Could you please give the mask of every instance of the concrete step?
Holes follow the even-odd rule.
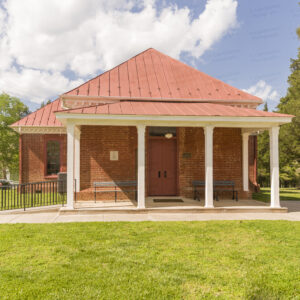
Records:
[[[143,209],[131,208],[81,208],[71,209],[66,207],[62,207],[59,212],[60,215],[89,214],[93,215],[94,214],[136,214],[159,213],[213,213],[287,213],[289,209],[285,208],[279,208],[263,207],[221,207],[209,208],[201,207],[171,208],[147,208]]]

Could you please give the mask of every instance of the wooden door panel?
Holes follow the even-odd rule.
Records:
[[[177,166],[176,161],[177,163],[176,139],[171,139],[173,140],[164,140],[163,153],[163,189],[164,195],[176,195],[177,171]]]
[[[149,189],[148,193],[152,196],[159,195],[176,195],[177,191],[177,146],[175,138],[170,140],[164,139],[149,139],[149,168],[148,177],[149,183],[148,187]]]
[[[161,177],[162,176],[161,171],[162,160],[161,145],[160,140],[151,140],[149,143],[149,149],[150,153],[149,158],[149,194],[152,195],[159,195],[162,186]]]

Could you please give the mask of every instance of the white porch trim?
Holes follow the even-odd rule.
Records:
[[[74,208],[74,140],[75,128],[74,124],[67,124],[67,206],[70,210]]]
[[[250,128],[268,128],[291,122],[292,117],[251,117],[217,116],[178,116],[158,115],[160,116],[152,115],[117,115],[107,114],[109,115],[101,114],[85,114],[61,112],[56,112],[55,115],[64,125],[66,123],[66,119],[71,120],[78,125],[100,125],[123,126],[134,126],[141,124],[148,126],[159,126],[182,127],[202,127],[209,126],[212,124],[216,127],[227,127]]]
[[[213,131],[214,127],[212,126],[206,126],[205,128],[204,126],[205,142],[205,207],[208,208],[212,208],[214,207],[213,200]]]
[[[22,126],[10,126],[13,130],[20,134],[66,134],[66,128],[63,126],[58,126],[54,127],[48,126],[30,126],[24,125]]]
[[[281,208],[280,204],[279,183],[279,148],[278,141],[279,131],[279,127],[273,127],[269,130],[270,142],[270,161],[271,191],[271,207],[274,208]]]
[[[243,169],[243,191],[249,191],[249,150],[249,134],[248,132],[244,132],[243,134],[242,132],[242,143]]]
[[[146,126],[144,125],[138,125],[137,128],[138,148],[138,174],[137,187],[138,191],[137,196],[138,194],[137,204],[137,208],[140,209],[144,209],[145,207],[145,132]]]

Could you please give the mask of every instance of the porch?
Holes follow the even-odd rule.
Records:
[[[222,111],[217,117],[215,111],[209,116],[207,111],[203,114],[202,106],[207,109],[208,104],[196,103],[179,103],[173,108],[173,103],[133,103],[123,102],[99,106],[99,115],[83,109],[73,109],[56,113],[57,118],[63,122],[67,129],[67,143],[68,147],[67,164],[67,205],[69,210],[74,209],[74,191],[79,194],[83,187],[83,182],[88,175],[91,185],[84,188],[91,188],[93,181],[106,181],[133,180],[137,181],[137,199],[136,206],[139,210],[164,208],[163,204],[153,206],[152,202],[148,200],[147,196],[178,196],[187,200],[182,203],[176,203],[175,207],[196,209],[221,209],[237,207],[233,202],[229,202],[224,206],[224,199],[220,203],[213,202],[214,190],[214,180],[234,180],[240,198],[248,199],[251,194],[249,183],[249,136],[263,130],[268,130],[270,134],[271,165],[271,209],[280,209],[279,192],[278,141],[279,125],[291,121],[287,116],[271,113],[261,112],[251,109],[227,107],[222,105],[209,104],[211,110],[215,109]],[[179,139],[189,131],[196,130],[190,134],[191,138],[186,140],[186,144],[192,147],[197,146],[195,153],[183,152],[174,156],[170,150],[159,162],[148,157],[151,150],[149,133],[152,128],[170,128],[170,133],[166,133],[161,139],[170,141],[174,139],[174,129],[180,129]],[[202,202],[192,202],[191,180],[203,180],[204,184]],[[82,172],[81,161],[82,155],[89,155],[91,161],[97,161],[98,169],[85,168]],[[175,157],[177,166],[171,165],[171,176],[166,168],[151,168],[166,161],[170,162],[168,156]],[[82,147],[82,142],[88,135],[87,128],[91,128],[94,133],[92,139],[96,140],[91,147]],[[179,183],[175,188],[170,189],[170,184],[167,180],[174,175],[174,169],[178,169]],[[145,115],[146,109],[149,104],[157,110],[164,109],[162,116],[160,112],[156,115]],[[129,116],[128,107],[143,107],[144,114],[137,112]],[[160,181],[163,188],[159,191],[168,190],[166,194],[157,193],[156,188]],[[112,140],[124,141],[117,150]],[[127,133],[131,132],[132,138],[119,128],[127,128]],[[151,176],[157,178],[151,189]],[[237,204],[247,208],[249,203],[241,202]],[[184,159],[192,158],[190,162],[181,164]],[[114,168],[107,173],[108,165],[114,165]],[[110,113],[117,104],[117,110],[114,115]],[[234,132],[234,136],[223,134],[230,131]],[[105,140],[99,138],[105,134],[107,134]],[[264,205],[252,205],[257,203],[251,202],[251,207]],[[122,115],[122,109],[126,110],[126,115]],[[178,116],[178,106],[182,109]],[[130,164],[131,159],[137,164]],[[160,179],[166,179],[164,184]],[[90,148],[94,150],[89,154]],[[185,173],[179,174],[183,169]],[[99,157],[99,153],[104,156]]]

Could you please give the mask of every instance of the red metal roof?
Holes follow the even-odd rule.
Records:
[[[56,100],[33,112],[27,116],[11,125],[12,126],[38,126],[42,127],[46,126],[57,127],[62,127],[62,125],[60,121],[56,119],[54,112],[61,109],[61,101],[60,99],[56,99]]]
[[[94,78],[75,89],[66,93],[66,95],[125,97],[129,98],[154,98],[148,102],[137,101],[135,104],[129,101],[100,106],[92,106],[88,108],[66,110],[66,112],[83,113],[134,114],[157,115],[161,114],[174,115],[209,115],[213,116],[217,115],[240,116],[244,115],[251,116],[272,116],[272,113],[257,111],[253,109],[239,108],[209,103],[187,103],[184,106],[183,100],[189,99],[193,101],[198,100],[212,102],[215,100],[238,100],[257,103],[260,99],[247,93],[237,89],[197,70],[154,49],[150,48],[125,62],[106,72]],[[61,100],[59,99],[30,114],[21,120],[11,125],[14,126],[41,126],[62,127],[61,122],[57,120],[54,112],[61,110]],[[175,99],[171,101],[178,102],[176,105],[172,102],[168,104],[157,102],[154,106],[154,99]]]
[[[150,48],[110,70],[92,79],[78,87],[64,94],[67,95],[94,96],[112,97],[143,98],[173,99],[177,101],[185,99],[210,100],[245,100],[248,102],[262,102],[261,99],[229,85],[166,55],[152,48]]]
[[[70,109],[57,111],[58,112],[80,114],[92,114],[115,115],[151,115],[158,116],[156,115],[177,116],[216,116],[261,117],[291,117],[291,115],[262,111],[246,108],[241,108],[224,105],[209,103],[182,102],[178,103],[174,102],[152,102],[124,101],[115,103],[103,105],[97,105],[81,108]]]

